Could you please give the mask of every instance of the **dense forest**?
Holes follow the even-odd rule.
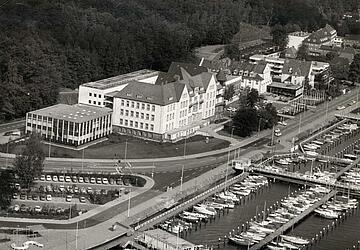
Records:
[[[68,0],[9,0],[0,4],[0,121],[21,117],[28,111],[56,103],[59,87],[76,88],[79,84],[143,68],[166,70],[171,61],[191,61],[193,57],[193,49],[198,46],[209,44],[229,43],[237,31],[241,22],[257,25],[276,25],[297,24],[301,29],[311,31],[323,26],[327,22],[335,26],[343,13],[359,8],[359,0],[80,0],[76,1]]]

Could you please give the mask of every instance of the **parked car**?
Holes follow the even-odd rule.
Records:
[[[26,198],[26,194],[22,193],[20,195],[20,199],[23,200],[27,199]]]
[[[82,203],[86,203],[86,201],[85,197],[81,196],[79,199],[80,202]]]
[[[52,179],[54,182],[58,182],[58,176],[54,175],[52,178]]]
[[[96,180],[97,185],[98,184],[102,184],[102,180],[99,176]]]
[[[346,108],[346,107],[342,105],[343,106],[339,106],[338,105],[337,110],[342,110]]]
[[[64,182],[65,181],[65,177],[62,175],[60,175],[59,178],[59,182]]]
[[[34,209],[34,211],[40,213],[42,210],[41,206],[35,206]]]
[[[276,133],[275,134],[276,137],[279,137],[283,134],[280,132]]]
[[[46,181],[52,181],[51,175],[46,175]]]
[[[115,180],[112,178],[109,179],[109,184],[114,185],[115,184]]]
[[[89,183],[90,182],[89,177],[84,177],[84,183]]]
[[[108,179],[106,178],[102,178],[102,183],[105,184],[109,184]]]
[[[20,206],[16,204],[15,206],[14,204],[13,211],[18,212],[20,210]]]
[[[78,181],[77,177],[75,176],[72,177],[72,182],[77,183]]]
[[[71,180],[70,176],[65,176],[65,182],[71,182]]]
[[[92,187],[88,187],[87,189],[87,193],[90,194],[94,193],[93,192]]]
[[[91,177],[90,182],[91,184],[95,184],[96,183],[96,179],[93,177]]]
[[[20,207],[20,212],[27,212],[29,208],[24,204],[23,203]]]
[[[52,197],[49,193],[47,196],[46,194],[46,199],[47,201],[51,201],[52,199]]]
[[[13,199],[17,199],[18,198],[18,194],[17,193],[13,193],[12,197]]]
[[[59,191],[62,192],[66,191],[65,190],[65,189],[64,185],[60,185],[59,187]]]
[[[40,194],[40,199],[41,201],[45,201],[46,199],[46,197],[43,193],[41,196]]]
[[[79,183],[83,183],[84,181],[83,177],[79,177],[78,180]]]
[[[32,200],[38,200],[38,196],[35,194],[33,195],[32,196]]]
[[[15,183],[14,186],[15,190],[20,190],[21,188],[20,184],[19,183]]]
[[[66,198],[66,202],[71,202],[72,200],[72,196],[71,195],[67,195]]]
[[[40,179],[41,181],[45,181],[46,180],[45,175],[41,175]]]

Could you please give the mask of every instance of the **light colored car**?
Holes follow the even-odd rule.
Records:
[[[96,179],[93,177],[91,177],[90,182],[91,184],[95,184],[96,183]]]
[[[66,202],[71,202],[72,200],[72,196],[71,195],[67,195],[66,198]]]
[[[346,108],[345,106],[339,106],[338,105],[337,110],[342,110]]]
[[[86,203],[86,201],[85,197],[81,196],[79,199],[80,202],[82,203]]]
[[[109,184],[108,179],[106,178],[102,178],[102,183],[105,184]]]
[[[83,183],[84,181],[83,177],[79,177],[78,180],[79,183]]]
[[[52,197],[49,193],[47,196],[46,194],[46,199],[47,201],[51,201],[52,199]]]
[[[65,176],[65,182],[71,182],[71,180],[70,176]]]
[[[52,181],[52,179],[51,175],[46,175],[46,181]]]
[[[35,206],[34,209],[35,212],[41,212],[42,210],[41,206]]]
[[[59,182],[64,182],[65,181],[65,177],[63,176],[59,176]]]
[[[87,193],[90,194],[94,193],[93,192],[92,187],[88,187],[87,189]]]
[[[16,212],[20,210],[20,206],[18,205],[14,205],[13,210],[14,211]]]
[[[41,175],[40,179],[41,181],[45,181],[46,180],[45,175]]]
[[[287,126],[287,123],[284,121],[279,121],[278,124],[283,126]]]
[[[66,191],[65,190],[65,189],[64,185],[60,185],[59,187],[59,191],[62,192]]]
[[[278,128],[274,130],[274,133],[280,133],[280,129]]]
[[[102,184],[102,180],[99,176],[96,180],[97,185],[98,184]]]
[[[54,182],[58,182],[58,176],[54,175],[52,178],[52,179]]]
[[[280,132],[276,133],[275,134],[276,137],[279,137],[283,134]]]
[[[77,183],[78,181],[77,177],[76,176],[72,176],[72,182]]]

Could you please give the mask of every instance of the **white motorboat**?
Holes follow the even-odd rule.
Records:
[[[289,242],[300,245],[305,245],[309,244],[309,240],[294,236],[284,235],[280,235],[281,238]]]
[[[208,218],[207,214],[206,216],[205,214],[192,212],[184,211],[183,214],[187,216],[191,216],[196,217],[203,220],[209,219]]]
[[[215,216],[217,214],[216,210],[203,204],[196,204],[198,205],[194,205],[193,208],[196,211],[202,214],[208,215],[211,216]]]

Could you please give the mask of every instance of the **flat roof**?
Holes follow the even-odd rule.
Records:
[[[293,32],[288,35],[293,36],[303,37],[308,36],[311,34],[306,32],[300,31],[296,31],[298,32]]]
[[[102,117],[113,112],[110,108],[93,106],[82,104],[69,105],[65,104],[59,104],[51,106],[45,108],[29,112],[29,113],[44,116],[50,117],[54,119],[59,119],[79,123],[85,122],[91,120]]]
[[[160,73],[157,71],[145,69],[144,69],[136,71],[120,75],[109,78],[98,80],[99,81],[90,82],[82,84],[82,86],[94,88],[103,90],[104,89],[112,88],[118,86],[122,85],[134,80],[138,81],[155,76],[156,76]]]
[[[161,229],[152,229],[154,230],[150,230],[143,232],[147,235],[153,238],[166,243],[169,245],[171,245],[178,248],[179,249],[188,248],[192,248],[198,246],[181,238],[182,237],[177,237],[174,235]]]
[[[290,84],[278,82],[273,82],[269,85],[267,86],[271,87],[280,88],[286,89],[297,90],[302,88],[303,86],[300,85]]]

